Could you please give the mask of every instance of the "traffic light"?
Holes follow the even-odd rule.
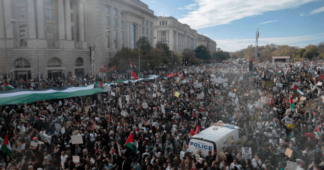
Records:
[[[252,72],[253,70],[253,60],[251,59],[249,59],[249,71]]]

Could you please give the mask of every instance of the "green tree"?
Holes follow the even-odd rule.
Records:
[[[115,56],[110,59],[109,66],[110,67],[116,66],[117,71],[120,72],[126,72],[129,68],[130,70],[130,60],[134,62],[134,64],[138,65],[138,53],[135,51],[131,49],[127,48],[122,48],[121,50],[117,52]]]
[[[226,60],[230,58],[230,54],[227,52],[221,51],[223,50],[218,50],[218,51],[214,53],[213,58],[213,60],[221,61]]]
[[[141,55],[145,55],[151,51],[152,49],[152,47],[148,38],[143,36],[143,37],[140,38],[136,43],[136,49],[140,49],[141,53]]]
[[[295,54],[296,58],[300,58],[299,59],[303,58],[303,56],[306,50],[303,48],[299,49],[295,52]]]
[[[197,64],[199,63],[199,59],[195,57],[195,53],[191,50],[189,49],[184,49],[182,53],[183,57],[183,61],[181,62],[184,64],[183,62],[187,62],[187,64]]]
[[[160,66],[163,61],[165,58],[165,57],[162,50],[156,48],[152,50],[151,51],[141,58],[141,64],[142,68],[140,68],[146,70],[150,69],[154,69],[156,67]]]
[[[197,47],[194,51],[196,55],[196,57],[204,60],[210,60],[211,58],[210,52],[208,50],[205,46],[201,45]]]
[[[162,42],[158,42],[156,45],[156,48],[161,49],[163,52],[164,56],[170,57],[171,56],[171,52],[168,45],[167,44]]]

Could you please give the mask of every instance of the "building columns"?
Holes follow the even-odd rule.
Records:
[[[5,26],[5,21],[3,19],[4,17],[3,12],[4,10],[2,1],[0,1],[0,12],[1,10],[0,15],[0,39],[4,39],[5,35],[5,30],[4,32]],[[2,45],[1,43],[0,46]]]
[[[84,37],[84,4],[83,2],[79,2],[78,14],[79,22],[79,41],[83,42],[85,40]]]
[[[27,0],[27,4],[28,18],[28,27],[29,39],[36,39],[36,32],[35,15],[34,4],[34,0]]]
[[[66,36],[66,40],[70,41],[71,39],[71,19],[70,4],[70,0],[65,0],[65,28]]]
[[[63,0],[58,0],[58,16],[59,32],[59,40],[65,40],[65,31],[64,16],[64,11]]]
[[[79,35],[79,41],[77,43],[77,47],[78,49],[82,49],[86,50],[88,47],[87,48],[87,43],[85,41],[85,29],[84,12],[84,3],[83,1],[79,1],[78,6],[78,21],[79,33],[78,31]]]
[[[45,33],[44,28],[45,30],[44,19],[44,9],[43,0],[37,0],[37,20],[38,26],[37,24],[38,32],[38,39],[45,39]]]

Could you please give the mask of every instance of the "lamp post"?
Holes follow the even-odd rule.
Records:
[[[93,41],[93,48],[91,52],[91,60],[92,58],[90,65],[91,63],[92,76],[94,76],[94,58],[95,56],[94,51],[96,39],[97,37],[108,32],[108,33],[112,31],[109,30],[107,31],[106,31],[95,36],[94,40]]]
[[[11,19],[11,20],[10,24],[7,25],[5,29],[4,44],[5,57],[6,65],[5,63],[6,77],[8,81],[8,76],[9,78],[8,74],[7,65],[8,65],[7,61],[7,57],[6,42],[7,35],[6,31],[8,27],[12,24],[16,23],[17,21],[15,19]]]

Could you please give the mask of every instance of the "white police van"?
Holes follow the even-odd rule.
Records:
[[[208,151],[209,151],[213,152],[211,154],[216,156],[218,152],[222,152],[222,148],[230,146],[232,141],[236,143],[239,139],[239,129],[241,129],[237,126],[232,125],[228,124],[223,124],[222,122],[218,122],[213,124],[209,127],[191,137],[191,139],[189,143],[188,144],[188,151],[192,151],[194,155],[195,154],[197,153],[197,150],[201,150],[202,156],[204,157],[208,155]]]

